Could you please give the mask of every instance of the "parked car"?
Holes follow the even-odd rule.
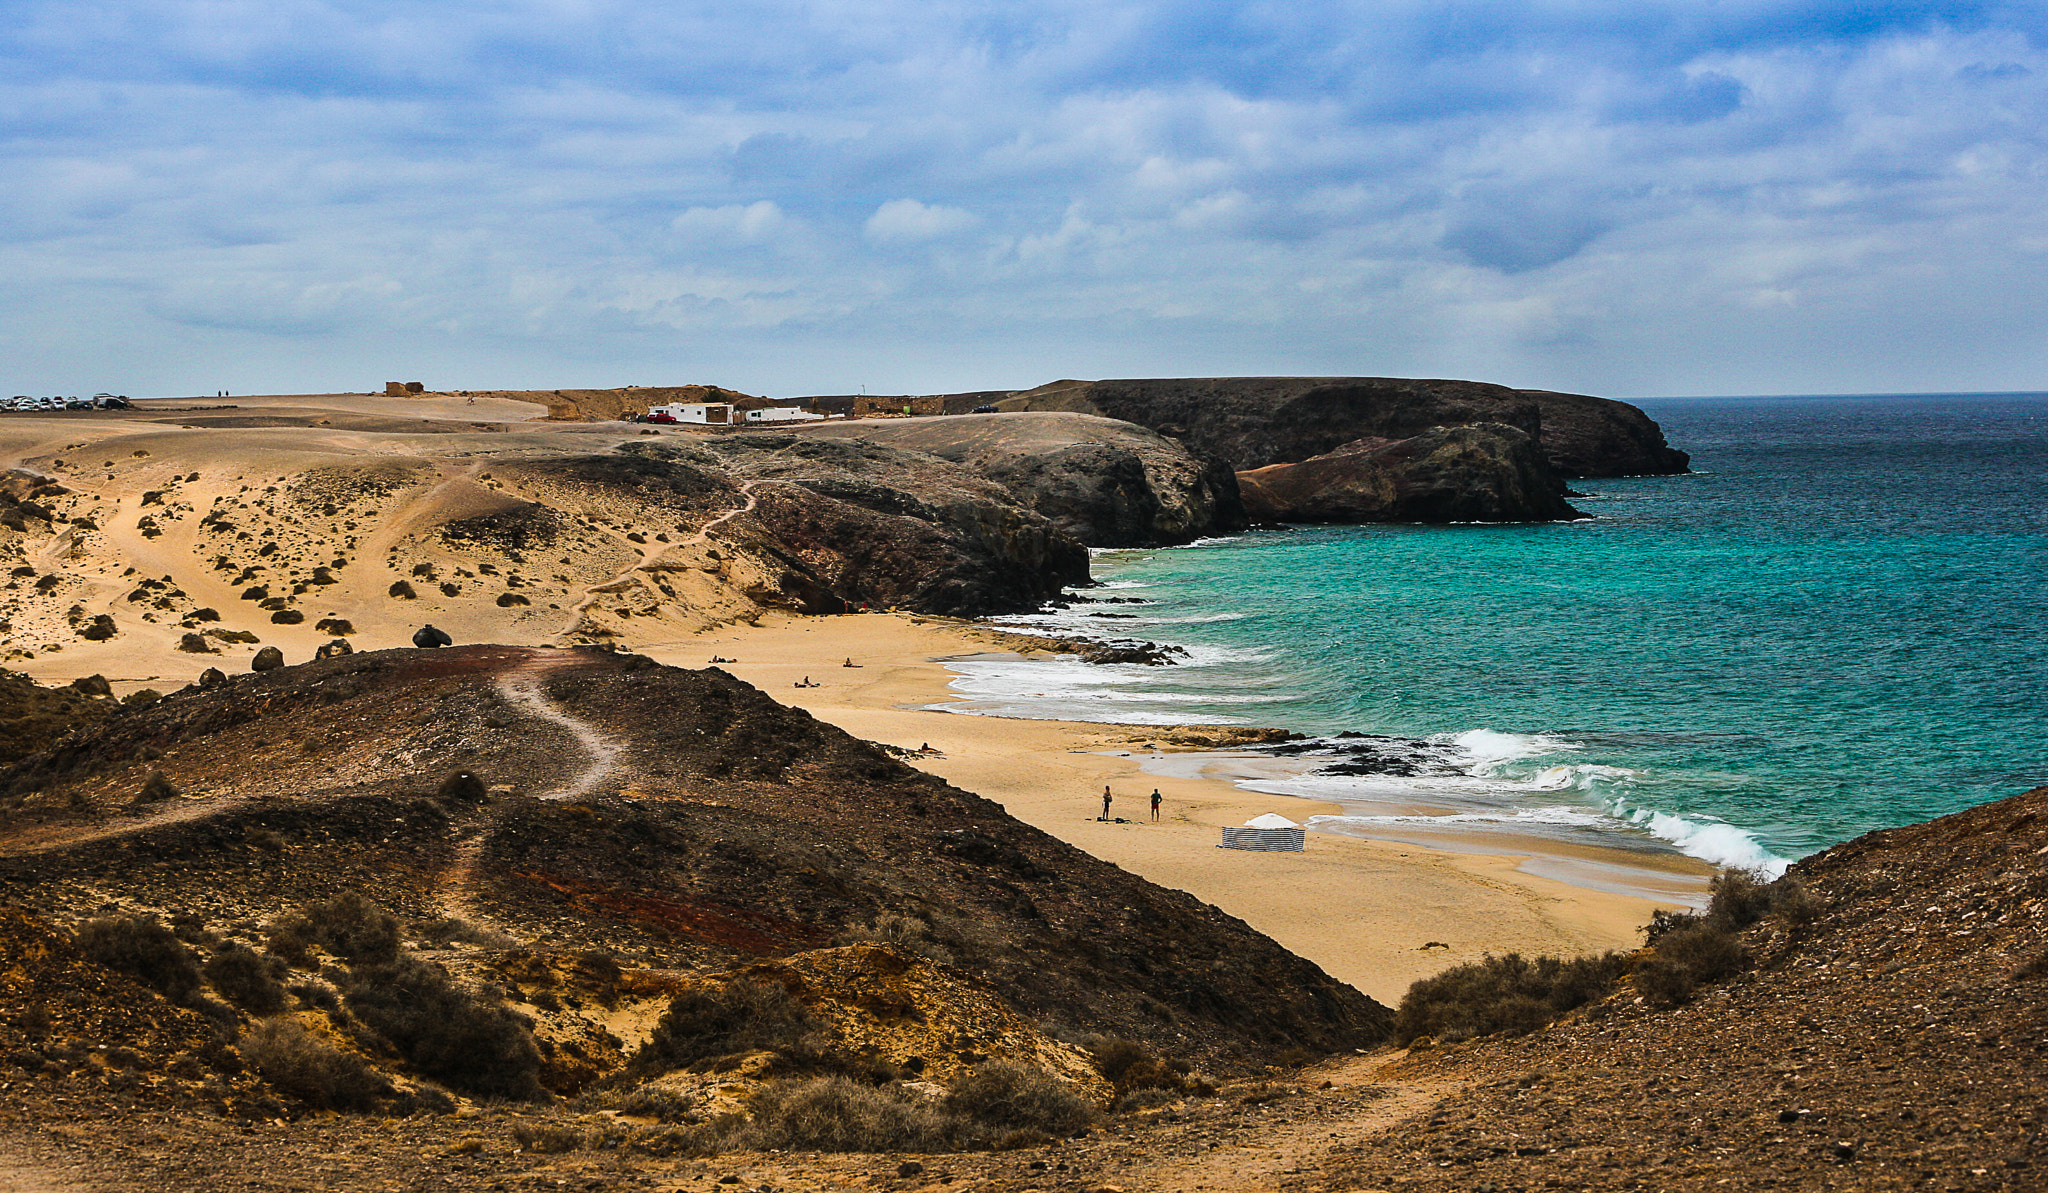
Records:
[[[998,412],[997,407],[993,405],[987,405],[985,404],[972,409],[971,413],[981,414]]]

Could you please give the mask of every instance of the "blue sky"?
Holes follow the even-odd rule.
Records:
[[[397,378],[453,388],[713,382],[756,392],[929,391],[1028,386],[1058,377],[1304,373],[1447,376],[1626,395],[2048,388],[2048,6],[1621,0],[1503,3],[971,0],[697,3],[255,0],[0,0],[0,393],[363,390]]]

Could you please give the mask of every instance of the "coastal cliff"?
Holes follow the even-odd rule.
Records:
[[[1436,428],[1403,440],[1362,439],[1298,463],[1276,464],[1238,474],[1241,495],[1250,517],[1268,521],[1359,523],[1372,522],[1431,523],[1556,521],[1582,516],[1567,502],[1563,485],[1545,463],[1532,437],[1507,424],[1482,424]]]
[[[1065,532],[1089,547],[1130,547],[1176,545],[1204,535],[1241,530],[1247,522],[1230,469],[1219,459],[1199,456],[1158,433],[1129,422],[1070,412],[1018,412],[925,418],[875,419],[807,426],[807,436],[854,438],[936,456],[996,483]]]
[[[1139,424],[1186,443],[1195,452],[1221,457],[1240,471],[1305,460],[1363,438],[1406,439],[1438,427],[1484,423],[1508,424],[1533,437],[1560,476],[1650,475],[1685,472],[1688,458],[1667,445],[1655,423],[1635,407],[1605,399],[1457,380],[1382,378],[1248,377],[1244,378],[1177,378],[1055,382],[996,403],[1002,410],[1059,410],[1092,413]]]

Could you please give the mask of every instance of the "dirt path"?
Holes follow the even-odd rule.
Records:
[[[1257,1121],[1254,1145],[1234,1144],[1183,1158],[1134,1165],[1112,1178],[1132,1189],[1193,1190],[1269,1190],[1281,1187],[1281,1177],[1315,1170],[1320,1159],[1334,1147],[1365,1139],[1433,1106],[1461,1087],[1457,1081],[1390,1079],[1387,1070],[1406,1056],[1405,1051],[1354,1057],[1304,1073],[1332,1085],[1317,1095],[1311,1113],[1292,1121]]]
[[[500,696],[510,705],[540,719],[562,727],[588,755],[583,769],[558,787],[539,794],[538,798],[565,802],[591,793],[616,770],[624,744],[600,732],[594,725],[569,713],[545,694],[546,677],[575,663],[572,653],[539,653],[521,661],[501,674],[496,682]],[[490,827],[487,822],[456,844],[449,866],[440,879],[437,901],[446,917],[471,922],[483,921],[474,893],[476,872]]]
[[[88,1193],[94,1187],[79,1182],[62,1173],[15,1159],[0,1152],[0,1193]]]
[[[558,641],[575,633],[581,625],[588,610],[602,595],[620,591],[638,581],[637,573],[649,568],[664,556],[705,542],[719,526],[754,509],[758,500],[753,490],[760,481],[748,481],[739,486],[744,503],[714,518],[689,537],[667,544],[648,544],[644,552],[638,544],[622,539],[638,556],[634,562],[615,576],[585,588],[583,597],[567,611],[563,629],[556,636]]]

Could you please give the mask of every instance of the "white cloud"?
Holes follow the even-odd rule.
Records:
[[[910,244],[946,238],[972,227],[978,222],[977,217],[966,210],[938,205],[928,205],[913,199],[903,198],[888,201],[880,205],[864,224],[864,235],[876,244]]]
[[[2048,345],[2021,317],[2048,305],[2048,22],[2014,6],[1939,24],[1808,0],[1706,13],[1684,0],[1391,1],[1365,21],[1338,0],[1272,6],[1037,0],[655,8],[610,0],[361,0],[16,1],[0,34],[0,273],[0,392],[362,386],[361,361],[400,356],[478,384],[582,383],[594,360],[643,380],[686,365],[697,379],[777,390],[1024,385],[1056,373],[1351,371],[1457,375],[1612,392],[2024,387],[2048,371]],[[268,377],[221,379],[226,360]]]

